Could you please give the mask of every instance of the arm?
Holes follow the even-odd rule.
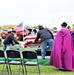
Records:
[[[38,40],[40,36],[39,33],[40,32],[38,32],[37,36],[34,42],[35,44]]]
[[[11,43],[13,47],[14,45],[13,40]]]
[[[14,41],[17,45],[18,44],[20,43],[16,41],[14,37],[14,35],[12,35],[11,37],[12,41]],[[14,45],[13,42],[12,43],[12,45]]]
[[[14,42],[17,44],[19,44],[19,42],[14,39]]]

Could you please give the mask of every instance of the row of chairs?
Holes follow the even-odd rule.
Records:
[[[26,74],[27,75],[27,71],[28,73],[26,65],[27,66],[36,66],[37,70],[37,74],[38,72],[39,74],[40,75],[40,70],[37,56],[37,52],[32,50],[25,50],[21,52],[14,50],[8,50],[5,52],[1,50],[0,51],[0,64],[4,64],[3,65],[2,69],[3,67],[2,71],[2,75],[4,72],[4,68],[6,65],[6,69],[9,75],[11,73],[12,74],[11,64],[12,65],[19,65],[18,75],[19,74],[21,73],[20,69],[21,71],[22,69],[22,74],[25,75]],[[37,61],[34,62],[30,60],[34,59]],[[5,66],[4,67],[4,65],[5,65]]]

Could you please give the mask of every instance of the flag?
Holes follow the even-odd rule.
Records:
[[[23,22],[19,23],[21,24],[16,25],[16,27],[23,27]]]
[[[21,23],[15,26],[14,29],[22,35],[24,39],[24,33],[23,22],[21,22]],[[23,31],[22,32],[22,33],[19,32]]]
[[[14,29],[15,30],[19,30],[20,31],[21,30],[22,32],[23,28],[23,22],[21,22],[21,23],[15,26]]]

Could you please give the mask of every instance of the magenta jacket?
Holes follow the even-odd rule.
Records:
[[[60,31],[59,30],[55,38],[53,47],[50,58],[49,65],[51,65],[59,69],[63,69],[62,68],[69,70],[72,70],[73,68],[73,53],[72,40],[70,33],[68,30],[62,28]]]

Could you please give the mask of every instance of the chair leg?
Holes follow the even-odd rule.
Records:
[[[40,69],[38,64],[38,69],[39,75],[40,75]]]
[[[24,66],[22,64],[22,71],[23,75],[24,75]]]
[[[19,70],[18,75],[20,75],[20,74],[21,70],[20,72],[21,68],[21,65],[19,65]]]
[[[19,66],[19,70],[18,75],[20,75],[21,70],[22,70],[22,74],[25,75],[24,73],[24,69],[23,65],[20,64]]]
[[[37,70],[39,74],[40,75],[40,69],[38,64],[37,66]]]
[[[10,64],[9,65],[9,69],[11,74],[12,74],[12,72]]]
[[[25,67],[25,71],[26,75],[27,75],[27,72],[26,65],[23,67]]]
[[[9,73],[8,64],[6,64],[6,68],[9,75]]]
[[[2,75],[3,75],[4,69],[4,64],[3,64]]]
[[[2,75],[3,75],[4,71],[4,67],[6,68],[5,71],[6,69],[5,73],[7,71],[9,75],[9,72],[7,64],[3,64],[3,66]]]

